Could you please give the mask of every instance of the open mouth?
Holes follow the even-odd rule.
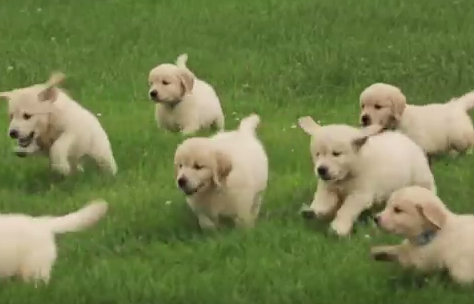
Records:
[[[18,140],[18,145],[21,147],[27,147],[32,143],[35,134],[33,130],[28,136],[24,137],[19,137]]]
[[[180,187],[183,192],[184,192],[186,196],[190,196],[194,194],[200,190],[204,185],[205,184],[200,184],[196,187],[192,188],[184,187]]]

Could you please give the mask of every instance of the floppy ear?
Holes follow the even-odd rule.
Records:
[[[352,141],[352,145],[355,151],[359,151],[361,147],[365,144],[370,136],[362,136],[357,138]]]
[[[314,134],[321,126],[314,121],[310,116],[304,116],[306,117],[301,117],[298,119],[298,123],[301,129],[303,129],[304,132],[310,135],[314,135]]]
[[[418,211],[426,220],[439,229],[443,227],[446,220],[446,215],[444,211],[440,207],[435,204],[431,203],[427,203],[421,204],[417,204],[416,207]]]
[[[193,88],[194,84],[195,77],[193,73],[187,69],[185,68],[181,68],[180,71],[179,78],[184,89],[185,94],[191,92]]]
[[[383,131],[383,127],[377,124],[373,124],[364,128],[361,130],[362,134],[362,136],[357,138],[352,141],[352,144],[355,150],[357,151],[367,142],[368,138],[374,135],[378,134]]]
[[[221,152],[215,152],[215,162],[213,170],[213,177],[214,183],[218,186],[220,186],[222,181],[228,176],[232,169],[232,164],[228,156]]]
[[[398,96],[393,96],[390,98],[391,104],[391,109],[393,116],[396,121],[399,121],[401,118],[403,113],[406,106],[406,98],[402,92],[399,92]]]
[[[63,73],[59,72],[54,72],[45,84],[45,88],[38,94],[38,97],[40,101],[48,101],[53,102],[57,99],[58,91],[57,87],[56,86],[58,85],[64,80],[65,76]]]

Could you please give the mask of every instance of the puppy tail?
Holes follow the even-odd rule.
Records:
[[[260,116],[254,113],[246,117],[241,120],[239,127],[239,131],[249,133],[255,134],[255,131],[260,122]]]
[[[474,91],[472,91],[465,94],[460,97],[451,99],[450,102],[451,103],[455,104],[461,107],[466,111],[469,111],[473,109],[474,107]]]
[[[80,209],[76,211],[63,216],[53,217],[55,216],[46,216],[38,217],[35,219],[42,222],[46,225],[55,233],[59,233],[74,232],[82,230],[94,224],[106,214],[108,207],[107,201],[100,200],[96,200],[91,202],[87,205]]]
[[[187,68],[186,64],[188,59],[188,57],[187,53],[185,53],[180,55],[179,55],[176,61],[176,63],[177,67],[182,68]]]

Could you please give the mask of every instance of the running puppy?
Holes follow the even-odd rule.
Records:
[[[398,132],[392,131],[381,132],[382,128],[376,125],[361,130],[347,125],[334,125],[320,126],[310,116],[299,118],[299,125],[311,138],[310,150],[314,165],[314,172],[319,178],[313,201],[310,206],[304,206],[301,214],[307,218],[331,216],[335,213],[335,217],[330,226],[331,230],[340,236],[346,236],[350,233],[355,222],[363,211],[369,209],[375,204],[384,204],[392,192],[400,188],[411,185],[418,185],[436,192],[435,182],[426,157],[421,148],[406,136]]]
[[[76,102],[61,89],[57,87],[64,79],[64,73],[53,73],[48,81],[43,84],[38,84],[28,87],[0,93],[0,96],[8,100],[8,108],[10,119],[9,136],[19,142],[16,151],[17,155],[22,156],[39,152],[49,155],[51,168],[63,175],[69,175],[71,171],[77,169],[82,171],[81,158],[86,155],[93,158],[100,166],[115,176],[117,167],[108,137],[96,116]]]
[[[55,241],[55,235],[70,232],[74,232],[82,230],[91,226],[104,216],[107,210],[108,206],[105,201],[93,201],[78,211],[62,216],[45,216],[35,217],[23,214],[0,214],[0,279],[16,276],[20,277],[23,281],[37,284],[42,282],[48,284],[52,268],[57,257],[57,251]]]
[[[177,58],[176,65],[167,63],[161,64],[151,70],[149,74],[149,82],[150,88],[149,93],[150,99],[156,103],[155,116],[158,126],[173,132],[180,132],[185,135],[194,133],[204,128],[208,128],[213,125],[219,130],[224,130],[224,116],[219,99],[213,87],[206,82],[198,78],[187,68],[186,63],[188,58],[187,54],[182,54]]]
[[[402,236],[406,238],[400,245],[373,247],[371,251],[373,258],[380,261],[396,261],[404,267],[414,268],[422,272],[427,273],[436,271],[447,270],[451,278],[459,284],[468,284],[472,286],[474,282],[474,215],[467,215],[455,214],[448,209],[438,196],[432,192],[420,187],[413,186],[401,189],[393,193],[387,204],[386,208],[375,217],[376,224],[384,230],[390,233]]]
[[[363,90],[360,96],[360,102],[361,108],[360,121],[363,126],[377,124],[389,129],[398,129],[417,143],[430,156],[446,152],[471,153],[474,143],[474,128],[468,112],[474,107],[474,91],[457,98],[452,99],[446,103],[437,103],[425,105],[407,105],[406,97],[398,87],[383,83],[375,83]]]
[[[174,159],[177,185],[186,196],[187,203],[197,216],[201,229],[213,229],[217,227],[219,216],[231,217],[237,226],[247,228],[252,227],[259,213],[262,198],[267,187],[268,173],[268,159],[263,146],[255,133],[260,120],[259,115],[253,114],[241,120],[238,130],[221,132],[209,138],[197,137],[187,139],[177,147]]]

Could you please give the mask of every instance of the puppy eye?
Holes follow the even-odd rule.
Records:
[[[341,155],[341,153],[336,151],[335,151],[331,153],[333,154],[332,155],[335,157],[337,157]]]
[[[363,103],[361,106],[361,109],[364,109],[365,105]]]
[[[402,212],[402,210],[400,208],[396,207],[395,207],[393,211],[395,211],[393,212],[397,214]]]
[[[23,115],[23,119],[28,120],[32,117],[32,115],[27,113],[24,113]]]
[[[194,164],[193,168],[196,170],[199,170],[203,168],[204,167],[198,164]]]
[[[377,104],[373,107],[377,110],[380,110],[382,107],[379,105]]]
[[[170,82],[165,80],[163,80],[162,83],[164,85],[169,85]]]
[[[315,155],[317,156],[315,157],[319,157],[320,155],[320,153],[318,151]]]

